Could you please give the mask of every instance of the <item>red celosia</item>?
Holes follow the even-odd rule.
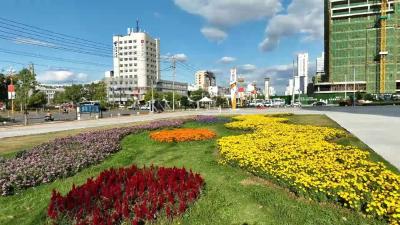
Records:
[[[56,223],[60,218],[68,219],[76,224],[117,224],[123,221],[129,221],[133,224],[139,224],[156,219],[161,212],[165,212],[167,217],[170,218],[175,215],[184,213],[189,205],[197,199],[201,191],[204,181],[199,174],[195,174],[191,171],[189,172],[184,169],[170,168],[156,168],[154,167],[139,169],[135,165],[129,168],[113,169],[103,172],[95,179],[89,179],[84,185],[77,187],[73,186],[71,191],[64,197],[59,192],[53,191],[50,203],[48,209],[48,216]]]

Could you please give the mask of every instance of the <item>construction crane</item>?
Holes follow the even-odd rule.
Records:
[[[388,54],[387,47],[387,21],[388,17],[387,14],[388,0],[381,0],[381,5],[380,26],[380,53],[379,51],[380,59],[380,82],[379,86],[380,94],[384,94],[385,93],[385,89],[386,69],[386,58]]]

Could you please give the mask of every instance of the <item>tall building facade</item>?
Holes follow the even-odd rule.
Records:
[[[216,79],[215,74],[209,71],[197,71],[195,75],[195,81],[197,88],[200,88],[204,90],[209,90],[207,89],[211,86],[216,86]]]
[[[113,45],[114,49],[113,58],[113,73],[106,74],[106,81],[108,89],[108,98],[110,102],[117,102],[124,103],[130,100],[136,100],[140,101],[144,99],[144,95],[152,88],[156,88],[157,82],[161,79],[160,74],[160,40],[152,38],[149,34],[142,32],[137,29],[136,32],[132,29],[128,28],[128,32],[127,35],[117,35],[113,36]]]
[[[307,94],[308,78],[308,70],[309,58],[309,54],[307,53],[301,53],[297,55],[297,74],[295,78],[295,91],[296,91],[303,94]]]
[[[265,98],[266,100],[270,99],[270,87],[271,89],[270,82],[270,78],[265,78],[264,81],[264,92]]]
[[[324,54],[326,53],[321,53],[323,54],[319,57],[317,57],[316,62],[316,73],[319,74],[324,73],[325,71],[325,56]]]
[[[399,43],[400,32],[399,28],[400,22],[400,2],[393,0],[387,0],[387,5],[383,5],[380,0],[359,0],[355,1],[341,0],[325,0],[325,70],[326,74],[321,81],[316,83],[316,93],[342,93],[353,90],[371,93],[381,93],[383,88],[383,93],[394,93],[400,89],[400,41]],[[385,56],[385,62],[381,63],[382,56]],[[386,76],[381,76],[383,71]],[[384,43],[385,49],[381,48]],[[382,26],[385,22],[387,26]]]

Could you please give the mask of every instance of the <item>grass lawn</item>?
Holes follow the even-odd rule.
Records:
[[[102,163],[84,170],[72,177],[55,181],[53,183],[29,189],[14,196],[0,197],[0,224],[16,224],[20,225],[31,224],[44,224],[46,217],[46,210],[52,189],[56,189],[66,194],[73,184],[83,184],[87,178],[98,175],[101,171],[113,167],[122,167],[134,164],[141,166],[157,165],[171,167],[185,167],[201,174],[206,179],[206,187],[200,199],[180,218],[171,223],[167,221],[160,220],[156,224],[236,224],[240,225],[249,224],[311,224],[319,225],[324,224],[385,224],[385,222],[365,218],[360,214],[329,203],[319,203],[298,198],[286,190],[267,181],[256,177],[240,169],[217,164],[218,157],[215,140],[185,143],[160,144],[149,139],[148,132],[140,134],[128,136],[122,142],[123,149]],[[312,120],[313,125],[336,126],[334,122],[324,116],[289,116],[290,121],[294,123],[308,123]],[[222,124],[206,125],[206,127],[216,131],[219,137],[238,134],[241,132],[226,129]],[[344,144],[361,144],[358,140],[350,136],[340,140]],[[201,125],[194,123],[187,123],[185,127],[197,127]]]

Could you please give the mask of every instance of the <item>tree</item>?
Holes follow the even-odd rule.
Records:
[[[42,107],[46,104],[47,104],[47,98],[46,94],[40,91],[35,91],[31,96],[29,99],[29,107],[33,107],[37,108]]]
[[[181,106],[185,108],[186,109],[188,107],[190,107],[190,102],[187,96],[182,96],[180,100]]]
[[[6,75],[0,73],[0,102],[5,101],[8,99],[7,88],[8,83],[8,79],[4,76]]]
[[[34,89],[37,84],[36,79],[36,75],[32,73],[33,72],[29,70],[25,68],[24,68],[16,75],[16,79],[14,80],[14,84],[16,84],[16,101],[17,105],[21,105],[22,106],[22,110],[26,110],[29,101],[30,95]]]
[[[154,100],[162,100],[163,97],[162,94],[156,91],[153,91],[153,96]],[[147,102],[152,100],[152,92],[150,89],[145,95],[144,100]]]
[[[226,98],[224,97],[218,96],[214,98],[215,102],[216,102],[216,106],[220,107],[218,106],[224,107],[224,106],[227,102]]]
[[[74,85],[67,87],[65,87],[64,95],[65,99],[64,97],[65,102],[69,102],[78,103],[82,101],[87,96],[83,87],[83,85],[77,84],[79,85]]]
[[[53,102],[56,104],[62,104],[68,102],[67,98],[65,94],[65,92],[56,92],[54,95]]]
[[[194,101],[196,102],[200,100],[204,97],[210,97],[208,92],[203,90],[204,89],[201,89],[194,91],[190,93],[190,98]]]

